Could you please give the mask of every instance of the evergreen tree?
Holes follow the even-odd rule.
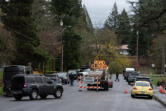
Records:
[[[132,35],[136,37],[139,37],[139,55],[141,56],[145,56],[149,55],[151,45],[152,45],[153,36],[152,35],[158,31],[162,30],[161,29],[161,25],[160,27],[161,20],[154,19],[159,12],[163,9],[162,6],[161,0],[155,1],[157,0],[140,0],[137,2],[131,2],[132,6],[133,6],[133,12],[135,13],[133,17],[132,16],[132,21],[133,27],[132,27],[134,31],[131,33],[133,33]],[[136,48],[131,46],[134,43],[130,42],[129,45],[130,47],[130,54],[132,55],[135,53],[131,53],[132,52],[136,52]],[[136,32],[139,32],[139,35],[136,35]],[[136,44],[136,40],[135,38],[135,42]],[[132,5],[134,4],[136,4],[136,5]],[[133,37],[132,40],[133,42]]]
[[[76,69],[80,67],[81,61],[80,57],[81,57],[80,49],[81,47],[80,48],[81,41],[81,37],[73,32],[72,29],[68,29],[70,28],[66,29],[64,39],[64,66],[65,70],[72,69]]]
[[[113,6],[112,12],[110,14],[107,20],[106,21],[105,26],[106,26],[112,29],[116,29],[118,27],[117,23],[118,25],[118,10],[116,2],[115,2]]]
[[[120,44],[128,44],[131,36],[131,29],[130,22],[127,12],[126,13],[125,8],[120,15],[118,17],[118,26],[116,31],[117,35],[117,39]]]
[[[32,16],[32,6],[33,0],[12,0],[8,1],[4,0],[1,0],[1,4],[2,12],[5,13],[2,17],[2,20],[5,25],[5,28],[12,32],[16,40],[16,50],[17,48],[16,58],[13,62],[16,64],[26,64],[30,62],[34,64],[36,64],[46,60],[45,56],[46,54],[41,50],[37,48],[39,46],[40,42],[36,32],[36,27],[34,23],[34,20]]]
[[[80,16],[81,12],[81,7],[82,9],[81,2],[80,0],[52,0],[51,5],[51,11],[55,14],[58,21],[59,23],[62,20],[64,24],[64,26],[70,26],[68,25],[72,26],[76,23],[76,19]]]
[[[57,22],[60,22],[62,20],[64,25],[63,26],[65,32],[63,37],[64,51],[64,69],[66,70],[75,68],[73,69],[75,69],[79,67],[81,63],[80,49],[81,43],[81,36],[76,34],[73,29],[78,20],[82,13],[81,14],[82,9],[82,5],[80,0],[52,0],[51,5],[51,10],[56,16]],[[68,26],[72,27],[69,30]]]

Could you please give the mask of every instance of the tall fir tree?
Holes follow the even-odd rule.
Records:
[[[118,8],[116,2],[115,2],[113,6],[113,7],[112,11],[108,17],[108,18],[105,23],[105,26],[111,28],[112,29],[116,29],[118,25],[117,26],[118,22]]]
[[[2,16],[2,20],[5,26],[5,28],[9,30],[15,38],[16,40],[16,45],[17,53],[15,54],[16,58],[13,62],[13,63],[18,64],[26,64],[30,62],[34,64],[36,64],[46,60],[45,55],[45,54],[42,50],[38,49],[40,42],[36,32],[36,27],[34,23],[34,20],[32,16],[32,6],[33,0],[11,0],[7,1],[5,0],[1,0],[0,2],[3,14],[4,13],[6,13]]]
[[[120,15],[118,17],[118,26],[116,31],[117,35],[117,39],[119,44],[128,44],[131,36],[131,29],[130,20],[127,13],[125,9],[124,9]]]
[[[63,25],[64,31],[65,32],[63,36],[64,52],[64,69],[67,70],[71,68],[73,69],[73,68],[75,69],[79,67],[81,63],[80,52],[81,40],[81,36],[76,34],[73,29],[73,28],[77,23],[77,19],[81,16],[82,6],[81,1],[79,0],[52,0],[51,5],[51,11],[56,15],[57,21],[58,22],[63,21]],[[71,26],[70,27],[70,28],[67,27]]]
[[[80,53],[81,47],[80,48],[81,41],[81,37],[73,32],[71,28],[69,28],[65,31],[64,42],[64,66],[65,70],[74,69],[76,69],[80,67],[81,63],[81,51]]]

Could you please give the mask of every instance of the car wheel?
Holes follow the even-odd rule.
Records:
[[[107,91],[109,90],[108,85],[109,84],[105,84],[104,86],[104,90]]]
[[[33,91],[32,89],[32,92],[30,96],[31,101],[32,100],[36,100],[38,97],[38,92],[35,88]]]
[[[20,101],[22,98],[22,96],[20,95],[14,95],[14,97],[16,101]]]
[[[152,99],[153,97],[154,96],[149,96],[149,99]]]
[[[39,96],[43,99],[46,99],[47,95],[45,94],[43,94]]]
[[[56,90],[54,94],[54,97],[57,98],[61,98],[62,96],[62,90],[63,89],[60,88],[56,89]]]
[[[132,93],[131,96],[133,99],[135,97]]]

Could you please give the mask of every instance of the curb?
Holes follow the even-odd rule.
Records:
[[[166,107],[166,102],[165,102],[160,99],[155,95],[153,95],[153,98],[160,103],[165,107]]]

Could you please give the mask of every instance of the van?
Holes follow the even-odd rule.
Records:
[[[125,68],[124,72],[123,70],[123,75],[124,79],[128,80],[127,79],[129,74],[130,73],[135,71],[135,68]]]
[[[11,79],[14,75],[19,74],[31,74],[32,72],[32,68],[29,66],[17,65],[14,65],[10,66],[4,67],[3,76],[3,89],[4,95],[8,96],[12,96],[10,89],[11,89]]]
[[[12,82],[11,91],[13,95],[16,100],[20,100],[25,96],[30,96],[28,97],[32,100],[38,99],[39,95],[41,97],[39,98],[45,99],[48,95],[52,95],[56,98],[61,98],[63,91],[63,86],[60,84],[55,83],[50,79],[47,77],[33,74],[29,75],[22,74],[18,74],[12,77]]]

